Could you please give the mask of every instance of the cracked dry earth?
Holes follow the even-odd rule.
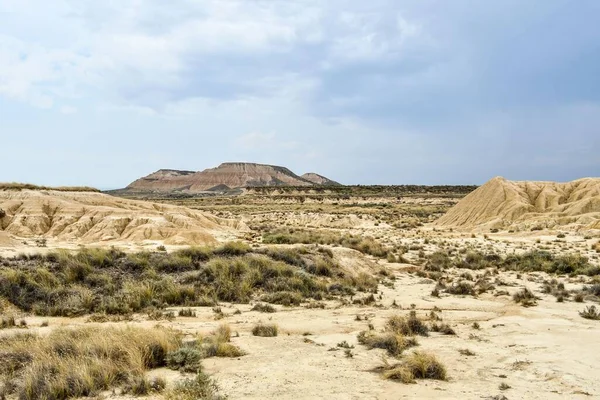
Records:
[[[512,294],[524,286],[534,291],[540,298],[536,307],[524,308],[515,304],[510,297],[483,294],[478,297],[442,294],[440,299],[430,296],[435,283],[406,272],[403,264],[389,264],[395,275],[394,288],[380,285],[381,297],[374,306],[341,305],[338,301],[326,302],[326,309],[299,307],[277,307],[277,313],[268,314],[250,311],[253,305],[221,304],[225,318],[218,320],[210,307],[196,307],[197,317],[178,317],[174,320],[158,322],[179,329],[191,336],[210,332],[222,323],[227,323],[239,336],[234,335],[232,342],[248,354],[238,358],[208,358],[203,363],[206,371],[216,379],[223,393],[231,399],[402,399],[483,399],[503,395],[510,399],[575,399],[600,397],[600,387],[597,383],[597,366],[600,360],[599,326],[597,322],[581,318],[578,313],[586,304],[571,302],[558,303],[553,296],[540,293],[541,280],[549,277],[539,273],[517,279],[516,273],[503,272],[498,276],[509,285],[500,287]],[[449,381],[418,380],[416,384],[404,384],[385,380],[373,370],[386,358],[393,363],[382,349],[369,350],[357,342],[357,334],[371,325],[377,331],[382,331],[388,317],[395,314],[407,315],[414,308],[420,318],[426,319],[433,307],[443,310],[437,314],[457,332],[453,337],[431,332],[429,337],[418,337],[419,345],[416,349],[434,353],[448,369]],[[277,324],[281,330],[278,337],[254,337],[251,332],[253,325],[259,321]],[[171,382],[183,378],[179,372],[163,369],[151,371],[153,376],[162,376]],[[61,324],[87,324],[84,319],[50,319],[50,329]],[[152,326],[158,323],[137,315],[131,325]],[[350,358],[336,345],[343,341],[353,346]],[[461,355],[460,349],[469,349],[474,355]],[[503,391],[498,388],[502,382],[511,387]],[[567,289],[581,287],[567,282]],[[473,322],[479,322],[480,329],[473,329]],[[106,392],[105,398],[118,398]]]

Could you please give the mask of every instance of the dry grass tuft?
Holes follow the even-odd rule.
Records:
[[[383,371],[383,377],[386,379],[397,380],[403,383],[414,383],[416,379],[447,380],[447,372],[445,366],[432,354],[423,352],[415,351],[402,360],[399,364],[393,365],[386,364],[382,367]]]
[[[45,399],[65,399],[74,397],[94,395],[100,391],[120,386],[127,386],[135,390],[143,390],[140,384],[146,370],[165,365],[167,353],[177,349],[181,343],[178,335],[170,330],[159,328],[146,329],[134,328],[111,328],[85,327],[76,329],[58,329],[46,336],[42,337],[29,334],[13,336],[1,339],[1,346],[8,357],[0,372],[6,380],[10,381],[18,398],[22,400]]]
[[[537,299],[538,299],[528,288],[524,288],[517,292],[513,295],[513,300],[517,303],[518,303],[525,307],[528,307],[537,305]]]
[[[357,337],[359,343],[366,346],[370,349],[378,348],[386,350],[389,355],[395,357],[399,357],[405,349],[419,345],[415,338],[408,338],[400,334],[390,333],[378,334],[365,331],[361,331]]]
[[[429,330],[426,324],[417,317],[415,311],[411,311],[408,318],[399,315],[393,316],[389,318],[386,325],[386,329],[396,334],[399,334],[407,336],[419,335],[424,336],[428,336],[428,332]]]
[[[273,324],[264,324],[260,323],[256,325],[255,325],[252,330],[252,334],[255,336],[268,337],[274,337],[278,335],[278,329],[277,325]]]
[[[600,320],[600,313],[594,305],[592,305],[587,307],[584,311],[579,312],[580,316],[587,319],[596,320]]]

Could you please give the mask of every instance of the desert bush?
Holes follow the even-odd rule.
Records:
[[[408,318],[403,317],[398,315],[390,317],[387,321],[386,325],[386,329],[396,334],[399,334],[407,336],[419,335],[424,336],[428,336],[428,329],[427,325],[416,316],[416,312],[412,311],[409,314]]]
[[[408,338],[400,334],[390,333],[377,334],[373,332],[361,331],[357,337],[359,343],[366,346],[369,349],[377,348],[386,350],[389,355],[395,357],[399,357],[403,351],[411,347],[419,345],[415,338]]]
[[[269,304],[256,303],[251,310],[252,311],[256,311],[266,313],[272,313],[276,312],[276,308]]]
[[[255,336],[268,337],[273,337],[278,335],[278,329],[277,325],[273,324],[264,324],[260,323],[256,325],[255,325],[252,330],[252,334]]]
[[[475,356],[476,354],[476,353],[470,350],[471,349],[460,349],[458,350],[461,355],[468,356]]]
[[[521,290],[517,292],[513,295],[513,299],[515,302],[520,304],[525,307],[537,305],[537,300],[538,298],[527,288],[522,288]]]
[[[178,316],[181,317],[196,317],[196,313],[193,309],[189,308],[185,309],[182,309],[178,311]]]
[[[457,295],[474,295],[475,293],[474,286],[471,284],[465,281],[459,281],[458,283],[451,285],[453,286],[448,286],[445,290],[447,293]]]
[[[433,355],[428,353],[415,351],[409,355],[400,363],[393,366],[385,365],[383,368],[383,377],[386,379],[397,380],[403,383],[412,383],[417,379],[447,380],[447,372],[445,366]]]
[[[173,370],[179,370],[183,372],[199,372],[202,368],[201,361],[204,355],[201,349],[188,345],[168,353],[166,357],[166,365]]]
[[[594,305],[590,305],[592,306],[587,306],[583,311],[579,312],[580,316],[587,319],[596,320],[600,320],[600,314]]]
[[[456,335],[456,333],[452,327],[451,327],[446,323],[436,324],[438,323],[433,323],[430,329],[431,331],[441,333],[445,335]]]
[[[136,383],[143,379],[146,370],[165,365],[167,353],[176,350],[180,345],[179,337],[174,331],[157,328],[146,329],[134,328],[108,328],[87,327],[74,329],[57,329],[46,336],[29,335],[25,336],[18,335],[2,339],[2,348],[8,354],[12,354],[21,362],[13,365],[12,372],[4,378],[13,380],[14,392],[19,399],[63,399],[90,395],[99,391],[120,386],[137,386],[137,390],[142,390]]]
[[[302,301],[302,297],[297,293],[286,291],[280,291],[282,292],[277,292],[269,294],[263,295],[260,300],[274,304],[279,304],[285,306],[299,305]]]
[[[227,398],[218,394],[219,389],[215,382],[206,374],[200,371],[194,378],[188,378],[177,383],[171,390],[167,391],[164,397],[167,400],[223,400]]]
[[[428,271],[442,271],[452,266],[452,261],[446,252],[436,251],[429,256],[425,264],[424,269]]]

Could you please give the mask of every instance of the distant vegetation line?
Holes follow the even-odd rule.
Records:
[[[4,183],[0,182],[0,190],[11,190],[15,191],[28,190],[50,190],[68,192],[101,192],[100,190],[92,187],[82,186],[63,186],[55,187],[41,186],[32,184],[11,182],[9,183]]]

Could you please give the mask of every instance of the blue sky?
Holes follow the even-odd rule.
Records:
[[[600,174],[600,2],[595,0],[485,0],[372,0],[366,1],[317,0],[175,0],[171,1],[147,0],[92,1],[80,0],[0,0],[0,181],[18,181],[52,185],[86,184],[102,188],[122,187],[137,178],[161,168],[200,170],[228,161],[248,161],[284,165],[299,173],[315,171],[347,184],[478,184],[498,175],[517,180],[568,180]]]

